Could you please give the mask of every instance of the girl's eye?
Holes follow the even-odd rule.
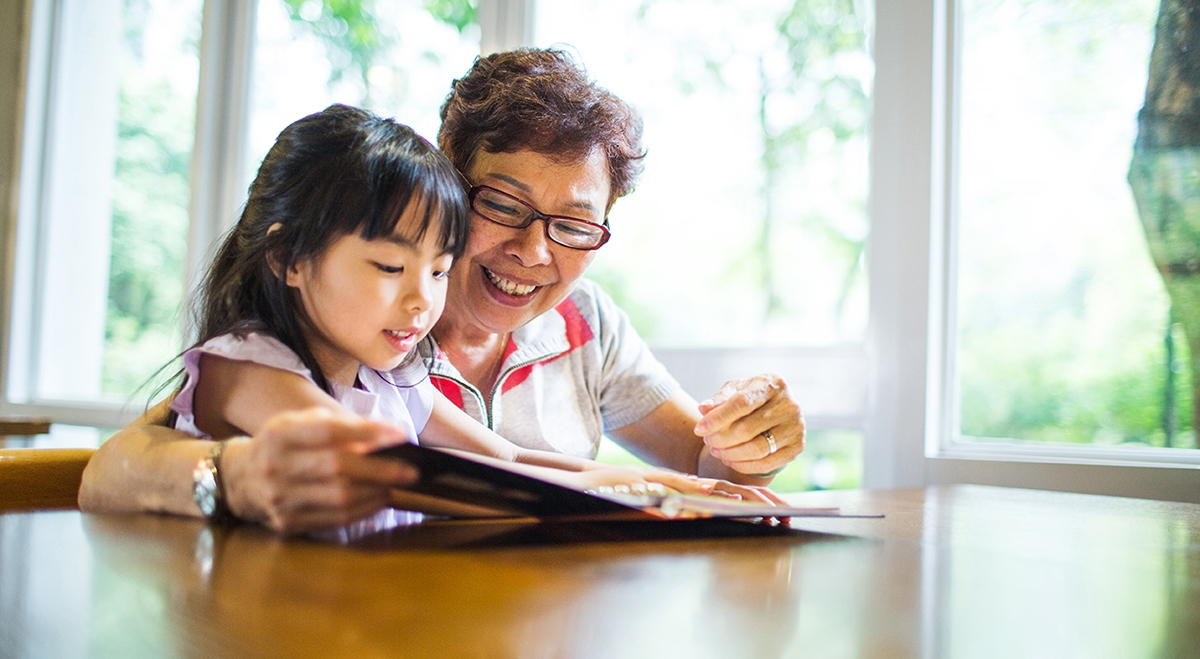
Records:
[[[376,267],[383,272],[389,274],[395,274],[402,273],[404,269],[403,266],[390,266],[382,264],[376,264]]]
[[[432,272],[435,279],[441,280],[445,279],[449,277],[449,272],[441,270],[436,270]]]

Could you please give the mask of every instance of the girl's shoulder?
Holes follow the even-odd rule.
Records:
[[[255,363],[299,374],[311,378],[311,374],[294,351],[276,338],[267,334],[256,332],[222,334],[213,338],[198,346],[187,351],[184,356],[185,368],[188,361],[198,362],[200,355],[207,354],[218,356],[228,359]]]

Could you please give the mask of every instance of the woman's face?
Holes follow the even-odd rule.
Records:
[[[569,294],[597,252],[569,248],[548,240],[544,221],[537,220],[521,230],[493,223],[472,211],[470,236],[464,256],[455,262],[451,271],[446,317],[453,324],[465,323],[488,333],[505,333],[517,329],[561,302]],[[546,215],[569,216],[602,224],[606,214],[610,186],[605,155],[597,148],[584,161],[562,164],[531,150],[508,153],[479,152],[466,174],[471,185],[487,185],[514,196]]]

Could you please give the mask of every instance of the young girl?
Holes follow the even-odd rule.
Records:
[[[664,471],[604,468],[581,458],[519,448],[475,422],[431,387],[422,353],[425,337],[443,310],[449,268],[468,238],[468,208],[461,180],[450,162],[411,129],[354,108],[337,105],[295,122],[283,131],[261,165],[242,216],[217,253],[201,289],[198,343],[184,354],[184,382],[171,405],[173,426],[196,436],[214,438],[264,434],[270,420],[285,411],[321,408],[344,418],[345,412],[385,422],[392,430],[390,441],[409,440],[578,473],[543,471],[559,482],[586,487],[617,483],[659,483],[690,492],[710,492],[714,483]],[[297,472],[288,486],[302,488],[340,469],[350,486],[340,490],[344,518],[365,514],[380,508],[379,488],[355,482],[353,461],[330,460],[328,452],[307,455],[293,444],[292,458],[273,469]],[[206,464],[223,488],[218,498],[269,501],[288,497],[279,484],[261,476],[273,468],[249,469],[254,460],[246,441],[229,444],[223,462],[219,443]],[[242,516],[265,515],[272,526],[289,527],[265,506],[232,506]],[[257,462],[264,463],[272,447],[259,441]],[[363,445],[349,444],[349,453],[366,452]]]

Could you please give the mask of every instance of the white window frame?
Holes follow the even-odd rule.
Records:
[[[1015,444],[959,442],[955,359],[957,124],[957,94],[959,74],[959,3],[955,0],[895,0],[877,3],[875,94],[873,98],[871,216],[868,264],[871,284],[870,345],[874,361],[873,392],[864,449],[866,460],[864,483],[867,487],[898,487],[945,483],[975,483],[1200,502],[1200,451],[1188,449],[1035,446]]]

